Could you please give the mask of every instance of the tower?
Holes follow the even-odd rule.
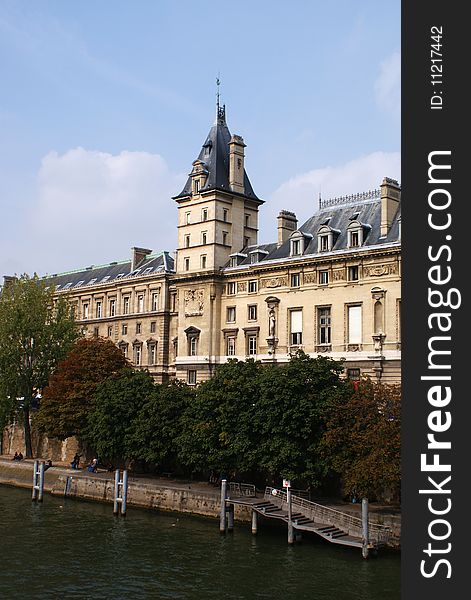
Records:
[[[173,198],[178,204],[178,244],[176,270],[178,274],[216,271],[226,264],[231,254],[240,251],[247,246],[257,243],[258,233],[258,208],[263,202],[255,194],[245,171],[245,142],[239,135],[231,135],[226,123],[225,106],[220,107],[218,102],[216,119],[208,134],[197,159],[193,161],[192,168],[182,192]]]

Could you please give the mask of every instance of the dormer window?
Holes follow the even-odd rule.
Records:
[[[352,220],[348,227],[347,232],[347,244],[349,248],[354,248],[362,246],[364,239],[364,225],[356,220]]]
[[[327,224],[324,224],[319,228],[318,233],[318,252],[328,252],[332,250],[335,243],[340,233],[341,232],[332,228]]]
[[[194,179],[194,193],[198,194],[200,190],[200,180],[198,179]]]
[[[292,240],[291,245],[291,254],[292,256],[301,254],[301,240]]]
[[[303,255],[309,243],[312,236],[299,230],[292,232],[290,238],[290,256],[299,256]]]

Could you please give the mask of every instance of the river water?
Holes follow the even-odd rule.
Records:
[[[251,536],[250,524],[236,524],[234,533],[221,537],[217,520],[165,513],[129,507],[127,518],[113,518],[111,505],[45,496],[43,504],[32,503],[30,491],[0,486],[0,599],[5,600],[149,600],[171,599],[186,600],[279,600],[398,600],[400,596],[400,557],[395,553],[382,552],[377,559],[362,560],[360,550],[337,547],[316,538],[304,538],[302,542],[291,547],[287,545],[285,528],[274,527],[259,521],[259,536]]]

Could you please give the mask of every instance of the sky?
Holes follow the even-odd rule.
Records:
[[[0,0],[0,276],[25,273],[51,274],[129,258],[132,245],[173,252],[176,247],[176,204],[171,198],[179,193],[214,120],[216,107],[216,79],[219,74],[221,99],[230,131],[243,136],[247,145],[245,166],[256,195],[266,201],[259,212],[260,243],[276,241],[276,216],[282,208],[296,212],[300,225],[317,210],[319,193],[324,199],[377,188],[384,176],[400,179],[400,0],[367,1],[269,0],[226,2],[211,0],[148,0],[124,1]]]

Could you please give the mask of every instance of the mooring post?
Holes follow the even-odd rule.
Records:
[[[44,481],[44,469],[45,465],[44,461],[42,461],[39,466],[39,476],[38,495],[37,499],[39,503],[43,501]]]
[[[32,495],[32,499],[33,501],[37,500],[38,492],[38,474],[39,476],[38,469],[38,460],[34,460],[33,471],[33,482]]]
[[[221,482],[221,496],[220,519],[220,533],[225,535],[226,531],[226,506],[227,484],[227,480],[223,479]]]
[[[292,520],[292,514],[291,495],[291,491],[290,487],[287,487],[287,494],[288,516],[288,544],[294,544],[294,534]]]
[[[114,500],[113,513],[114,515],[118,515],[119,511],[119,488],[120,470],[116,468],[115,474],[114,495]]]
[[[369,541],[368,515],[369,510],[368,503],[368,499],[363,497],[362,502],[362,554],[363,558],[367,558],[369,551],[368,547]]]
[[[253,535],[257,535],[257,512],[254,510],[252,510],[252,518],[251,527],[252,533]]]
[[[228,509],[228,532],[233,532],[234,528],[234,518],[235,508],[234,504],[229,504]]]
[[[123,474],[121,494],[121,514],[122,516],[126,516],[127,499],[128,477],[128,471],[124,469]]]

